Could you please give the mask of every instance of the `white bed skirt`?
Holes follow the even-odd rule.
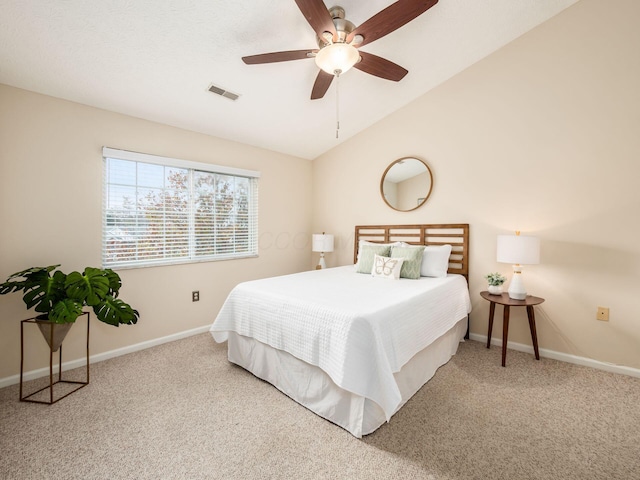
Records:
[[[229,331],[228,344],[228,357],[229,361],[242,367],[262,379],[270,383],[288,396],[315,413],[345,429],[358,438],[373,432],[387,420],[381,407],[372,401],[338,387],[324,371],[301,360],[288,353],[274,348],[250,338]],[[463,317],[447,332],[417,354],[396,373],[394,377],[402,396],[402,400],[396,412],[433,376],[438,368],[448,362],[455,353],[467,330],[467,317]]]

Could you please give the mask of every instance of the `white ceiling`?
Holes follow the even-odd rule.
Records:
[[[323,100],[309,100],[317,69],[312,59],[261,65],[245,65],[240,57],[262,53],[317,47],[314,32],[292,0],[134,0],[0,0],[0,83],[292,155],[311,160],[378,121],[577,1],[567,0],[442,0],[421,16],[387,36],[361,48],[388,59],[410,70],[402,82],[390,82],[353,69],[340,77],[340,139],[336,139],[336,103],[335,80]],[[346,10],[346,18],[357,26],[393,2],[389,0],[325,0],[328,8],[337,3]],[[241,95],[235,102],[206,91],[211,83]]]

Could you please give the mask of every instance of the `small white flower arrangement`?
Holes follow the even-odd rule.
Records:
[[[502,276],[500,273],[496,272],[492,273],[490,273],[485,276],[485,278],[487,281],[489,286],[500,286],[504,284],[506,280],[506,277]]]

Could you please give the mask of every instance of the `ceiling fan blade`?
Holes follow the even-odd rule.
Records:
[[[333,41],[337,40],[337,35],[334,23],[332,18],[323,1],[321,0],[295,0],[298,7],[316,33],[318,37],[323,38],[323,32],[330,32],[333,36]]]
[[[356,35],[362,35],[363,41],[356,46],[359,48],[380,38],[396,30],[414,19],[436,4],[439,0],[398,0],[372,17],[356,28],[347,36],[346,42],[350,43]]]
[[[369,74],[385,79],[395,81],[400,81],[409,72],[406,69],[390,61],[378,56],[366,52],[358,51],[361,57],[361,61],[355,64],[354,67]]]
[[[327,73],[320,69],[315,82],[314,83],[311,95],[311,100],[322,98],[325,94],[329,87],[332,82],[334,75]]]
[[[310,50],[301,50],[277,52],[254,55],[242,57],[243,62],[250,65],[256,64],[271,63],[294,60],[309,58],[313,58],[313,54],[319,50]]]

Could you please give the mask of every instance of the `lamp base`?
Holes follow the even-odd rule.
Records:
[[[318,265],[316,266],[316,270],[323,269],[327,268],[326,267],[326,265],[324,257],[324,253],[322,252],[320,257]]]
[[[509,291],[509,298],[516,300],[525,300],[527,296],[527,294],[525,293],[516,293]]]
[[[527,296],[526,288],[525,288],[522,276],[521,269],[520,265],[514,265],[513,268],[514,270],[512,279],[509,286],[508,293],[510,298],[516,300],[525,300]]]

